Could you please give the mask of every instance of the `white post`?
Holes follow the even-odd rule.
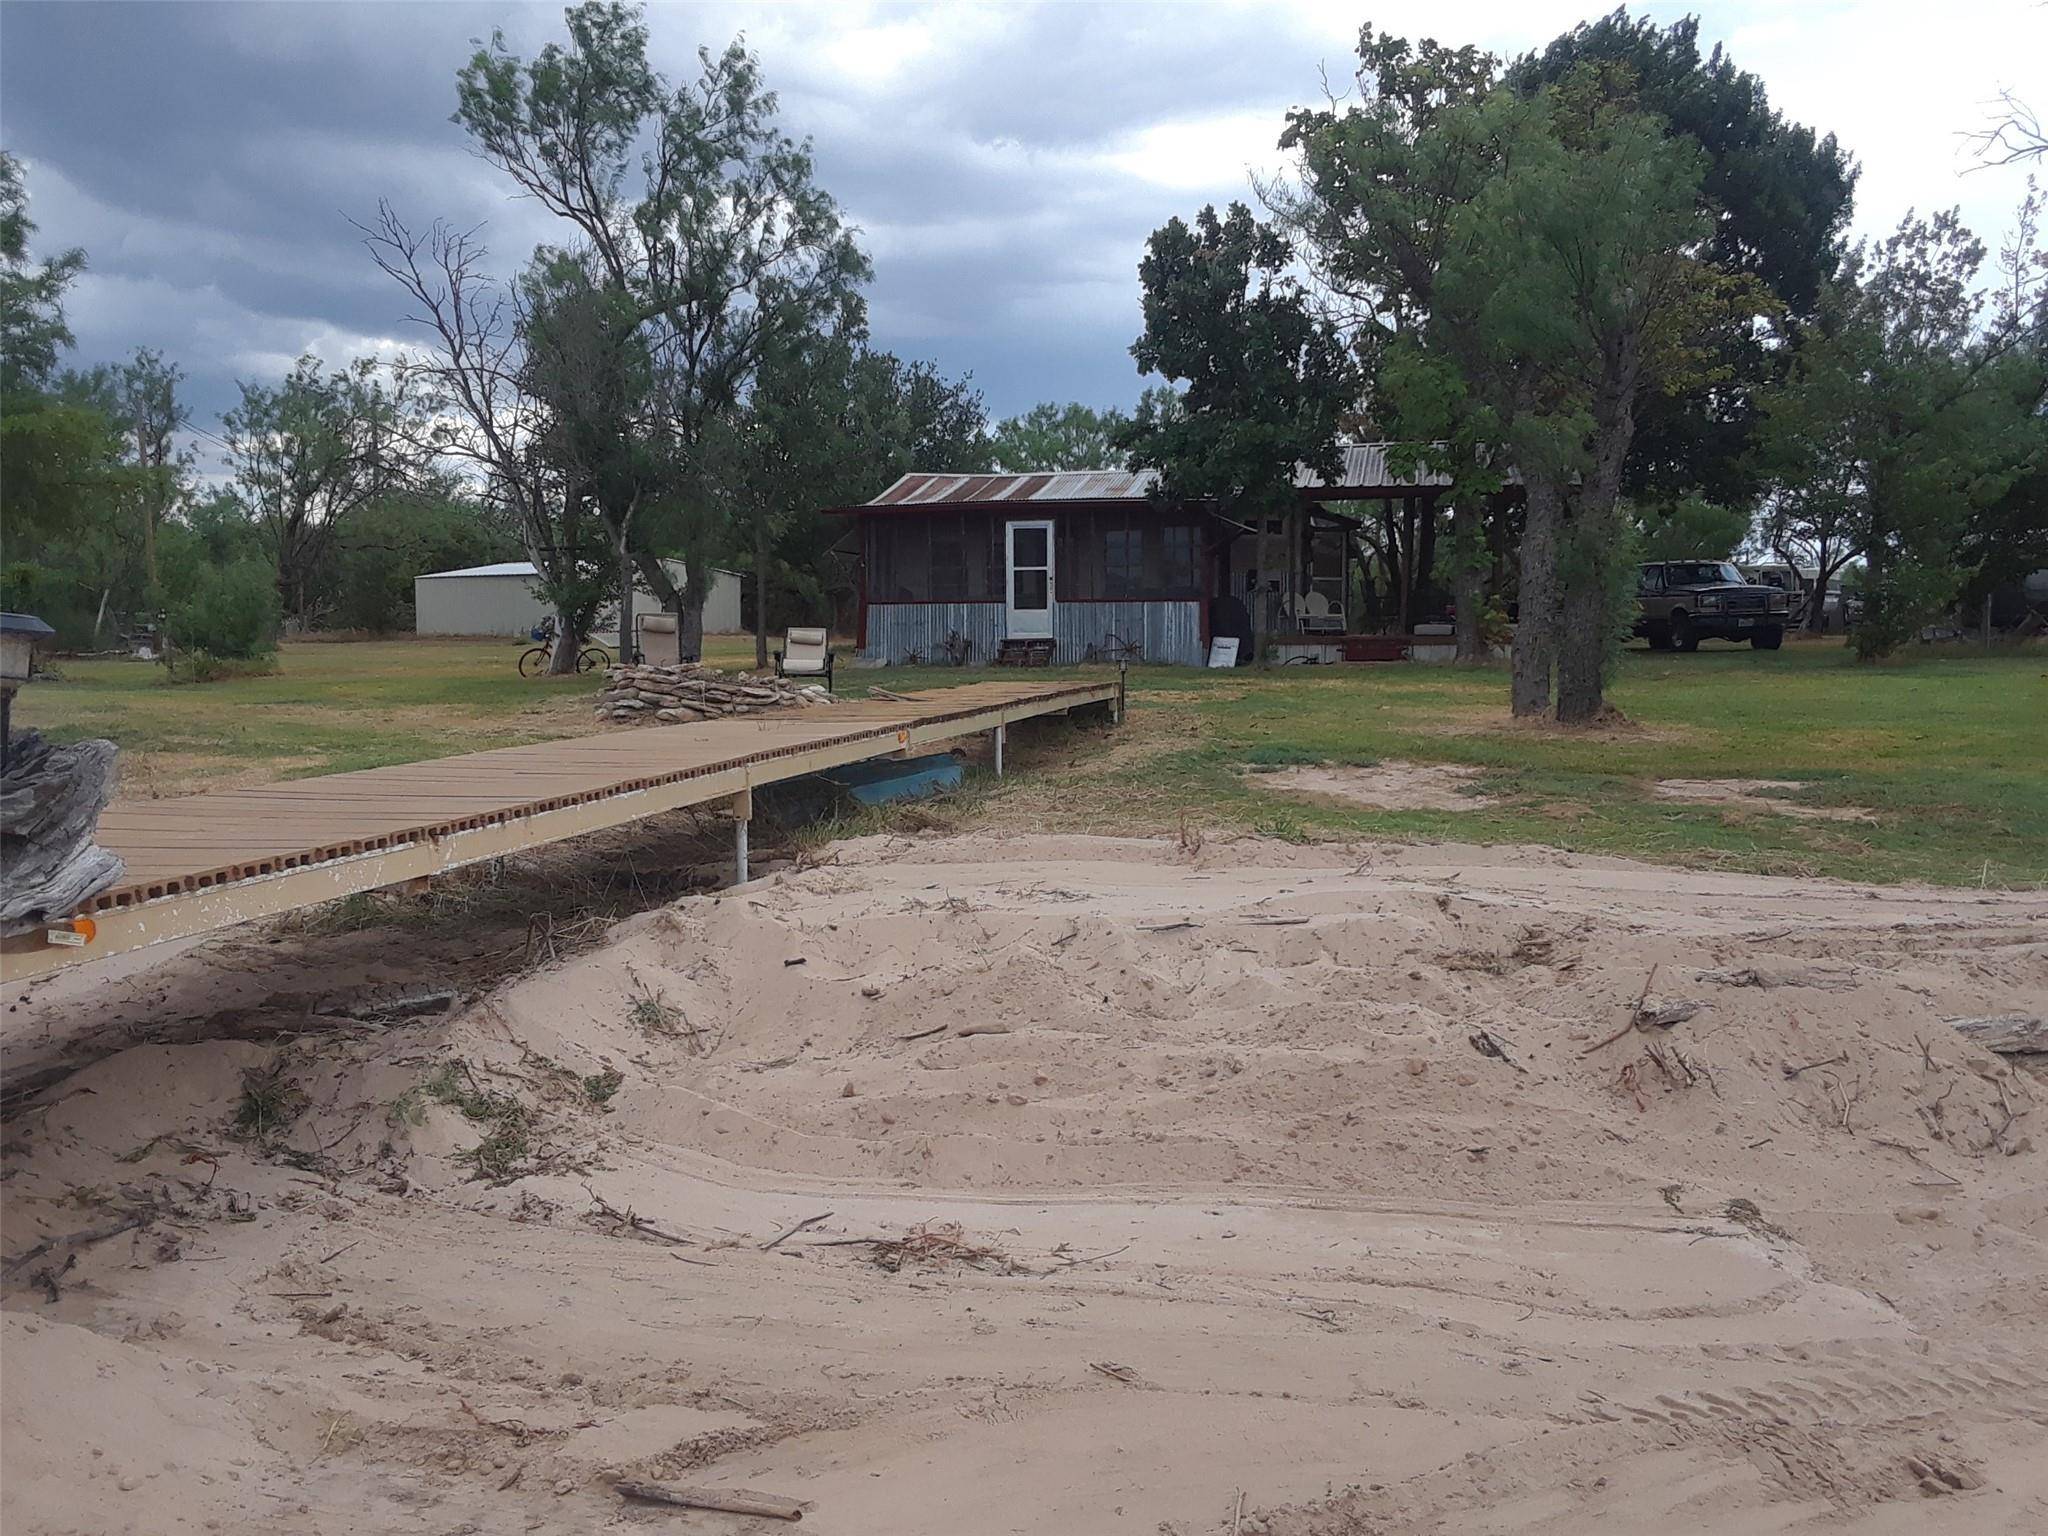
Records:
[[[752,805],[751,788],[734,795],[732,804],[735,832],[735,885],[743,885],[749,882],[749,833]]]
[[[993,729],[994,757],[995,772],[1000,779],[1004,773],[1004,755],[1006,739],[1006,727],[1000,724]]]

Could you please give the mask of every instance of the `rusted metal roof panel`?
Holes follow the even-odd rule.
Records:
[[[1295,477],[1297,487],[1308,489],[1341,489],[1345,490],[1446,488],[1452,484],[1451,478],[1425,466],[1414,473],[1396,474],[1389,468],[1387,443],[1343,444],[1340,477],[1334,485],[1326,485],[1322,478],[1306,466],[1298,467]]]
[[[1152,495],[1159,477],[1151,470],[1080,470],[1006,474],[958,474],[915,472],[903,476],[866,505],[875,507],[956,504],[1144,501]],[[1397,476],[1388,465],[1388,443],[1343,444],[1340,479],[1330,484],[1305,466],[1296,471],[1295,483],[1300,489],[1357,492],[1443,489],[1453,484],[1449,475],[1427,467]]]

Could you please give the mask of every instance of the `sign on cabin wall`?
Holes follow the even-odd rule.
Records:
[[[1236,667],[1239,652],[1240,638],[1235,636],[1221,636],[1212,638],[1207,666],[1212,669],[1227,669]]]

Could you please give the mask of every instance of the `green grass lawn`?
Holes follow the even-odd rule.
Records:
[[[1885,667],[1857,666],[1838,644],[1795,645],[1774,654],[1714,646],[1690,656],[1631,650],[1610,694],[1630,723],[1589,733],[1515,725],[1507,719],[1505,672],[1391,665],[1225,672],[1134,668],[1128,726],[1108,739],[1084,728],[1020,730],[1012,749],[1016,773],[998,792],[984,783],[949,814],[955,824],[1157,833],[1182,826],[1251,828],[1284,838],[1381,837],[1533,842],[1705,867],[1870,879],[2023,886],[2048,884],[2048,652],[1920,651]],[[411,641],[289,644],[276,676],[172,688],[156,666],[121,662],[59,662],[62,680],[33,683],[17,701],[17,719],[65,737],[109,735],[124,747],[124,794],[160,794],[371,766],[589,731],[596,678],[520,679],[512,642]],[[1463,787],[1491,804],[1461,810],[1393,811],[1280,793],[1267,770],[1295,763],[1370,766],[1386,762],[1462,764],[1478,772]],[[1651,790],[1661,778],[1799,780],[1798,802],[1868,809],[1875,821],[1801,820],[1768,810],[1661,800]],[[1019,673],[902,667],[881,674],[842,670],[842,692],[939,686]],[[714,639],[708,659],[727,666],[751,664],[750,640]],[[1030,676],[1101,675],[1097,667]]]

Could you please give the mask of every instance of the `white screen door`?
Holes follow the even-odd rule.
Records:
[[[1053,635],[1053,524],[1049,521],[1008,523],[1006,539],[1007,554],[1006,635],[1013,639],[1050,639]]]

